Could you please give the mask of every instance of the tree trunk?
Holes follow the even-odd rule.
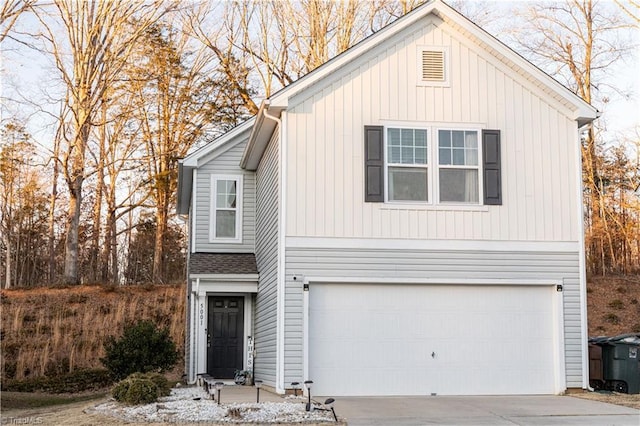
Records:
[[[159,199],[160,202],[156,210],[156,226],[154,250],[153,269],[153,283],[164,283],[163,268],[164,246],[164,235],[167,229],[168,213],[168,194],[160,194]]]
[[[11,282],[11,255],[12,257],[11,241],[9,233],[7,228],[7,231],[3,233],[4,237],[6,250],[5,255],[5,289],[8,289],[12,287]]]
[[[81,188],[83,179],[80,175],[75,180],[70,192],[69,205],[65,243],[64,279],[64,283],[76,285],[80,283],[78,268],[79,250],[79,227],[82,197]]]
[[[53,284],[56,280],[55,243],[55,218],[57,195],[57,183],[59,175],[59,165],[57,160],[59,153],[59,140],[57,136],[54,141],[53,166],[52,188],[49,203],[48,226],[48,280],[49,284]]]

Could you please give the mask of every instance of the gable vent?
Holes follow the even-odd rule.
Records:
[[[430,50],[422,50],[422,81],[437,82],[444,82],[445,80],[444,51]]]

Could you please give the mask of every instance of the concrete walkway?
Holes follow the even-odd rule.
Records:
[[[339,417],[345,418],[350,426],[363,425],[505,425],[584,425],[603,426],[607,425],[640,426],[640,410],[566,396],[498,396],[458,397],[436,396],[432,397],[336,397],[335,409]]]

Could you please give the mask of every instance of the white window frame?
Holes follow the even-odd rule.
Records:
[[[431,143],[432,135],[431,128],[418,125],[413,126],[405,124],[399,125],[385,125],[383,131],[384,145],[383,143],[385,181],[384,198],[386,203],[411,204],[432,204],[434,199],[432,174],[433,162]],[[401,164],[389,162],[388,139],[388,129],[394,129],[425,130],[427,135],[427,160],[426,164]],[[427,170],[427,201],[405,200],[389,200],[389,168],[418,168]]]
[[[450,87],[450,51],[448,46],[417,45],[416,58],[417,86],[436,87]],[[422,75],[423,71],[422,66],[422,51],[435,51],[442,52],[444,56],[444,81],[439,81],[423,80]]]
[[[435,187],[437,204],[444,205],[442,204],[453,205],[472,206],[483,205],[484,198],[482,165],[482,129],[472,128],[448,127],[434,127],[433,133],[436,146],[434,148],[437,152],[437,157],[435,157],[435,164],[437,184]],[[478,157],[476,166],[468,165],[455,165],[451,164],[447,165],[440,165],[439,154],[439,130],[448,131],[459,131],[476,132],[477,136],[477,153]],[[444,202],[440,201],[440,169],[452,169],[467,170],[474,169],[478,171],[478,203],[448,201]]]
[[[243,188],[243,175],[225,175],[211,174],[210,197],[210,212],[209,235],[209,239],[210,243],[227,243],[242,244],[242,226],[243,216],[242,212]],[[232,180],[236,182],[236,205],[235,209],[236,213],[236,221],[235,238],[224,238],[216,236],[217,204],[217,187],[218,181],[222,181],[224,180]]]
[[[482,159],[482,130],[485,126],[480,124],[468,125],[457,123],[441,123],[385,122],[383,126],[384,174],[384,199],[385,205],[402,207],[419,206],[435,208],[458,209],[463,210],[484,208],[484,190]],[[478,163],[477,167],[478,173],[478,203],[458,202],[440,202],[439,183],[439,173],[440,169],[439,158],[439,130],[448,130],[475,131],[478,136]],[[387,132],[389,128],[398,129],[418,129],[427,131],[427,163],[423,165],[398,165],[394,163],[389,163],[388,144]],[[427,195],[428,201],[398,201],[389,199],[389,167],[412,167],[427,168]],[[470,169],[474,166],[456,166],[450,165],[443,168],[455,168]]]

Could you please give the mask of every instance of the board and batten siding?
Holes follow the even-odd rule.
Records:
[[[432,281],[439,279],[450,281],[458,279],[462,282],[471,278],[481,280],[556,280],[563,283],[566,387],[582,388],[582,360],[579,271],[578,252],[562,251],[483,251],[423,250],[396,249],[390,250],[351,248],[288,248],[286,250],[286,269],[285,374],[285,383],[301,380],[303,373],[303,287],[300,279],[293,281],[294,276],[348,279],[371,279],[379,282],[381,278],[417,280],[427,278]],[[523,336],[523,348],[526,348],[526,336]]]
[[[286,236],[324,237],[436,239],[528,241],[578,241],[580,226],[578,214],[577,161],[577,126],[567,105],[553,98],[489,52],[434,15],[430,15],[398,35],[392,37],[310,88],[290,98],[287,113],[287,217]],[[471,124],[488,129],[500,129],[502,137],[502,206],[487,206],[474,209],[436,208],[414,204],[364,203],[364,126],[388,123],[450,126]],[[425,46],[447,46],[450,56],[450,87],[418,86],[418,48]]]
[[[278,181],[279,177],[278,150],[278,132],[274,132],[274,136],[268,146],[256,172],[256,187],[257,191],[256,202],[257,215],[256,230],[256,260],[259,273],[258,291],[255,303],[254,323],[256,356],[254,362],[254,377],[262,380],[268,385],[276,387],[277,335],[277,299],[278,265],[278,209],[279,198]]]
[[[196,184],[195,235],[195,252],[245,253],[254,251],[255,243],[255,221],[256,217],[255,194],[255,173],[241,169],[239,163],[247,140],[244,140],[213,159],[199,166],[197,170]],[[243,175],[242,206],[242,243],[213,243],[209,241],[211,213],[211,175]]]

